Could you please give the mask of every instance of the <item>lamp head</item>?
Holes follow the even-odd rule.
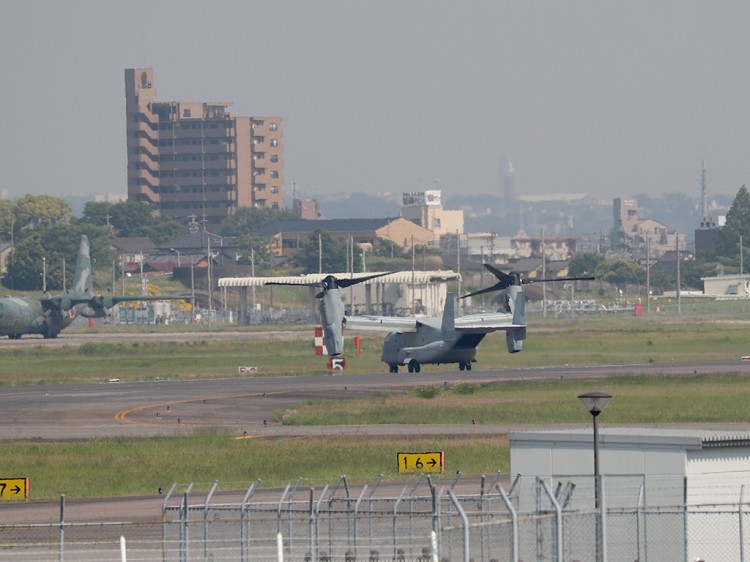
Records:
[[[604,409],[612,398],[612,396],[606,393],[594,391],[595,392],[589,392],[578,396],[578,397],[589,412],[594,416],[598,416]]]

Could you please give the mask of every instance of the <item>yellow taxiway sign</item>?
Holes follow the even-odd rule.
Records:
[[[0,478],[0,499],[6,500],[11,499],[24,499],[28,496],[29,486],[29,478]]]
[[[397,453],[398,472],[402,473],[420,473],[443,472],[444,468],[444,451],[438,452],[406,453]]]

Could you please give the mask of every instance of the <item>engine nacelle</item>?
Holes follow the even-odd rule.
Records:
[[[78,314],[84,317],[89,318],[103,318],[107,315],[103,308],[95,308],[88,306],[83,308],[78,310]]]
[[[113,307],[114,306],[114,302],[112,297],[110,296],[104,296],[102,302],[105,309],[109,309]]]
[[[526,326],[521,328],[514,328],[506,330],[506,341],[509,354],[510,353],[516,353],[522,351],[523,341],[526,337]]]

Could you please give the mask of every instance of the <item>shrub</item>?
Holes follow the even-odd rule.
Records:
[[[435,397],[439,394],[441,390],[439,386],[429,385],[422,386],[416,387],[414,391],[417,396],[421,398],[427,399],[431,399]]]

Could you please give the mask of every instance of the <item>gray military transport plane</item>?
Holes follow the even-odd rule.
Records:
[[[80,316],[87,318],[100,318],[105,316],[106,310],[121,302],[171,299],[176,297],[158,296],[126,296],[94,295],[92,288],[92,270],[88,237],[83,235],[80,242],[72,288],[67,292],[53,296],[35,297],[13,297],[7,296],[0,299],[0,336],[4,335],[11,339],[20,339],[23,334],[40,334],[45,338],[56,338],[61,331],[72,323],[75,317]]]

